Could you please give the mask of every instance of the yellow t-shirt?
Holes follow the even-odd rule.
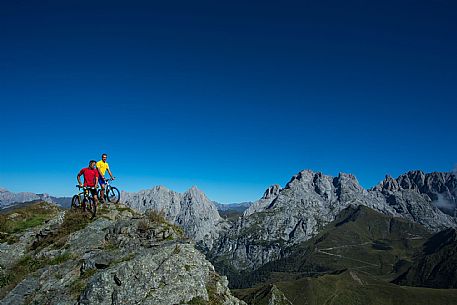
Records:
[[[99,169],[100,173],[104,176],[107,169],[109,169],[109,166],[107,162],[103,162],[103,160],[101,160],[96,163],[96,167]]]

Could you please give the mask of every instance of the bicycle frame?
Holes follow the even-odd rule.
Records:
[[[110,182],[114,180],[113,178],[107,178],[109,179],[105,179],[104,188],[99,190],[99,194],[100,200],[105,200],[108,202],[117,204],[120,200],[120,193],[119,189],[114,186],[112,186]],[[101,194],[103,191],[103,197],[102,194]]]
[[[110,177],[109,179],[105,179],[105,185],[104,190],[102,187],[102,189],[104,192],[104,197],[107,197],[107,193],[108,194],[111,187],[111,186],[109,182],[113,180]]]
[[[97,188],[87,187],[76,186],[80,189],[82,189],[82,191],[77,194],[80,200],[80,205],[81,205],[84,199],[88,199],[87,200],[91,198],[93,201],[94,199],[91,192],[88,190],[92,189],[96,189]]]
[[[105,181],[105,189],[109,189],[107,188],[111,187],[110,182],[111,181],[113,180],[110,178],[108,179],[104,179]]]

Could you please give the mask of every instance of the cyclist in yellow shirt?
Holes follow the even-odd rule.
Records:
[[[106,162],[107,158],[107,154],[102,154],[102,159],[96,163],[96,166],[100,174],[99,177],[99,183],[101,187],[100,201],[103,203],[104,201],[104,196],[105,186],[106,182],[105,181],[104,176],[107,170],[112,180],[116,179],[115,178],[110,170],[108,163]]]

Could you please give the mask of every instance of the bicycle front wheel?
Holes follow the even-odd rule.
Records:
[[[79,208],[80,206],[80,199],[78,195],[74,195],[72,198],[71,204],[71,208],[74,209]]]
[[[120,194],[119,190],[115,187],[111,187],[106,190],[106,197],[107,197],[109,202],[117,204],[119,202],[120,198]]]
[[[84,200],[83,208],[84,207],[91,215],[93,219],[96,216],[97,206],[93,198],[88,198]]]

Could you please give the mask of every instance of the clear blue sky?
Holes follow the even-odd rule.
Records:
[[[211,199],[225,203],[258,199],[269,184],[284,184],[301,169],[311,169],[333,175],[343,172],[354,173],[364,187],[372,187],[388,173],[395,176],[412,169],[428,171],[450,171],[456,162],[457,64],[457,1],[406,1],[300,1],[294,2],[204,1],[121,1],[3,1],[0,5],[0,97],[1,113],[0,186],[15,191],[47,192],[56,195],[71,195],[75,190],[75,175],[91,159],[99,160],[100,154],[106,152],[120,189],[135,191],[161,184],[179,192],[197,184]]]

